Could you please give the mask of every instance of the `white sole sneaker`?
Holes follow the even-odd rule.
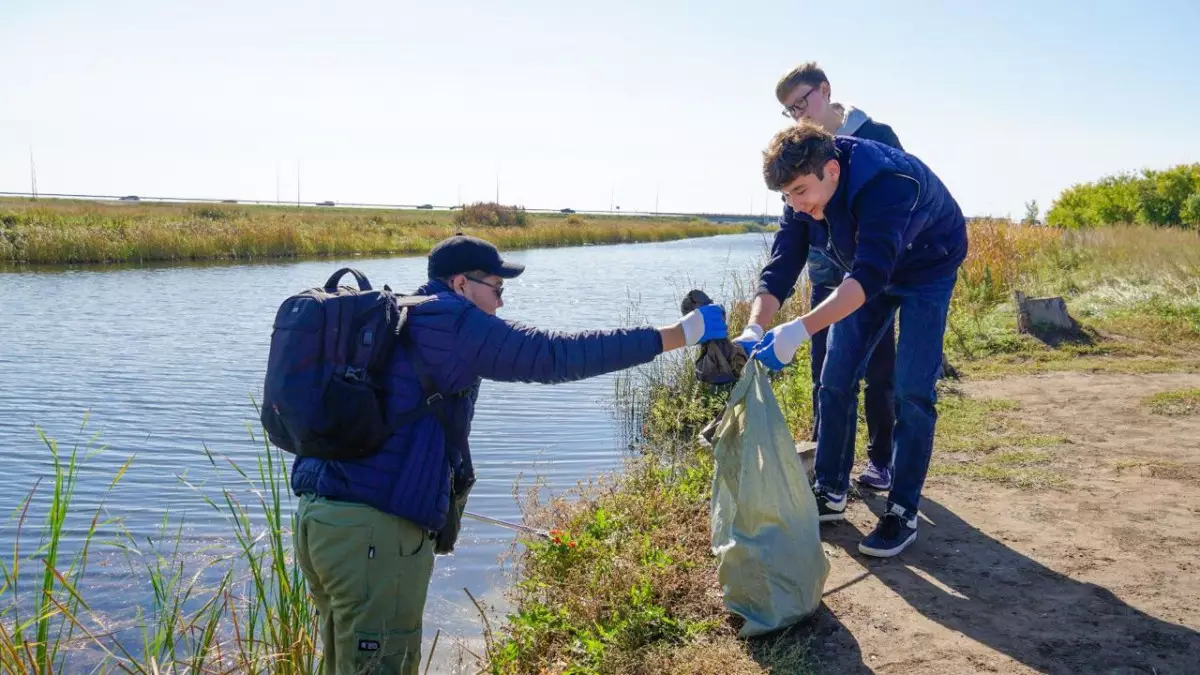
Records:
[[[817,495],[817,501],[819,518],[819,522],[831,522],[844,521],[846,516],[845,511],[847,500],[844,496],[841,500],[837,502]]]
[[[865,542],[860,542],[858,546],[858,551],[864,555],[879,558],[889,558],[898,555],[917,540],[918,533],[914,530],[908,537],[896,544],[887,548],[877,548],[869,546]]]

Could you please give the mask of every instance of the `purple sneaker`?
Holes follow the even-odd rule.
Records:
[[[889,490],[892,485],[892,472],[890,468],[886,467],[880,467],[869,461],[867,467],[857,479],[857,482],[863,486],[877,490]]]

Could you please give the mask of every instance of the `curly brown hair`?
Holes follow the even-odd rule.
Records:
[[[836,155],[833,135],[827,132],[817,123],[804,119],[778,132],[763,152],[763,174],[767,187],[772,190],[780,190],[802,175],[815,174],[818,179],[824,179],[824,165]]]

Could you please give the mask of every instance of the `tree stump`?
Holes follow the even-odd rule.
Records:
[[[1048,329],[1059,331],[1071,331],[1074,327],[1074,323],[1068,313],[1064,299],[1060,297],[1038,298],[1030,298],[1020,291],[1013,291],[1013,298],[1017,308],[1017,329],[1019,333],[1032,334],[1035,328]]]

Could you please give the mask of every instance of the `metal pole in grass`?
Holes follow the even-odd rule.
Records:
[[[520,524],[514,523],[477,514],[468,511],[464,511],[464,515],[479,521],[495,525],[526,534],[533,535],[542,539],[549,539],[549,532]]]
[[[441,630],[439,628],[434,640],[428,656],[424,672],[424,675],[428,675],[431,665],[434,653],[436,649],[440,635]]]

